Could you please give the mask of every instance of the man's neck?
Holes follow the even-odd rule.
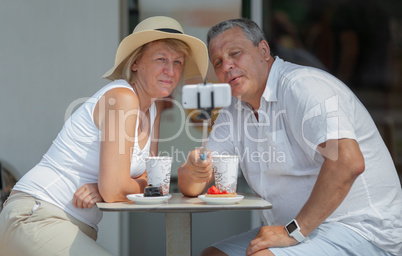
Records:
[[[258,121],[258,111],[260,107],[261,103],[261,99],[263,95],[266,88],[269,75],[272,66],[274,62],[274,58],[272,56],[268,61],[268,68],[265,79],[264,79],[262,83],[258,85],[258,89],[254,95],[253,96],[253,97],[248,100],[244,100],[245,102],[249,104],[254,112],[254,114]]]

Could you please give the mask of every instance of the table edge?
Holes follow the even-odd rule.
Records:
[[[216,208],[216,205],[210,205],[206,204],[206,208],[205,209],[198,207],[174,208],[168,209],[164,208],[162,204],[146,205],[149,208],[134,208],[120,207],[110,208],[104,206],[115,204],[125,204],[129,203],[135,205],[130,201],[126,202],[112,203],[100,202],[96,204],[99,210],[103,212],[141,212],[164,213],[196,213],[232,210],[232,211],[253,210],[263,210],[272,209],[272,204],[264,199],[256,195],[244,194],[245,199],[251,199],[255,198],[265,200],[266,204],[259,206],[248,206],[240,207],[237,205],[222,205],[221,204],[222,208]],[[187,197],[179,193],[172,193],[172,195],[185,197],[190,199],[195,197]]]

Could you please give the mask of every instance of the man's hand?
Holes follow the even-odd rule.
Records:
[[[74,196],[72,202],[75,207],[78,207],[82,209],[85,208],[91,208],[98,202],[103,202],[103,199],[100,194],[98,190],[98,184],[96,183],[87,183],[80,187],[74,194]]]
[[[189,176],[194,182],[201,183],[209,181],[211,179],[213,172],[213,167],[211,159],[209,152],[208,152],[206,160],[202,160],[200,156],[201,154],[201,150],[203,149],[197,149],[190,152],[190,153],[186,162],[182,165],[186,170]]]
[[[247,249],[246,254],[248,256],[252,255],[257,252],[261,250],[267,249],[270,247],[284,247],[294,245],[298,243],[294,238],[290,237],[286,231],[284,226],[263,226],[260,230],[256,237],[250,243]]]
[[[179,167],[178,171],[179,177],[179,187],[181,191],[184,195],[191,196],[196,196],[202,193],[211,179],[213,174],[213,167],[209,151],[208,156],[206,160],[202,160],[200,156],[202,149],[196,149],[191,152],[188,156],[187,161]]]

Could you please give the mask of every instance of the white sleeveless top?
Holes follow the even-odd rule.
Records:
[[[93,121],[93,112],[96,105],[100,98],[108,91],[115,88],[127,88],[131,90],[135,93],[131,86],[124,80],[116,80],[102,88],[78,108],[65,123],[62,129],[47,152],[39,163],[19,180],[14,189],[30,194],[35,197],[53,204],[62,209],[79,220],[97,229],[97,225],[102,217],[102,212],[95,206],[90,209],[85,209],[75,208],[72,203],[73,195],[79,187],[87,183],[98,183],[100,147],[102,139],[102,134]],[[138,144],[138,119],[139,115],[137,115],[137,121],[135,133],[135,140],[130,170],[130,177],[135,178],[141,176],[145,170],[145,159],[149,154],[151,140],[151,135],[142,151]],[[150,108],[151,132],[156,114],[156,108],[154,103]]]

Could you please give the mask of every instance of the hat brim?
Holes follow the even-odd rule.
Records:
[[[205,43],[197,38],[185,34],[177,33],[171,33],[154,30],[147,30],[145,31],[137,32],[130,35],[123,39],[117,50],[114,67],[105,73],[103,77],[111,80],[122,79],[122,70],[129,57],[139,47],[153,41],[163,39],[168,39],[168,38],[181,40],[189,46],[191,50],[191,55],[187,56],[183,76],[185,80],[192,77],[201,76],[204,81],[207,73],[209,60],[208,57],[208,52]]]

